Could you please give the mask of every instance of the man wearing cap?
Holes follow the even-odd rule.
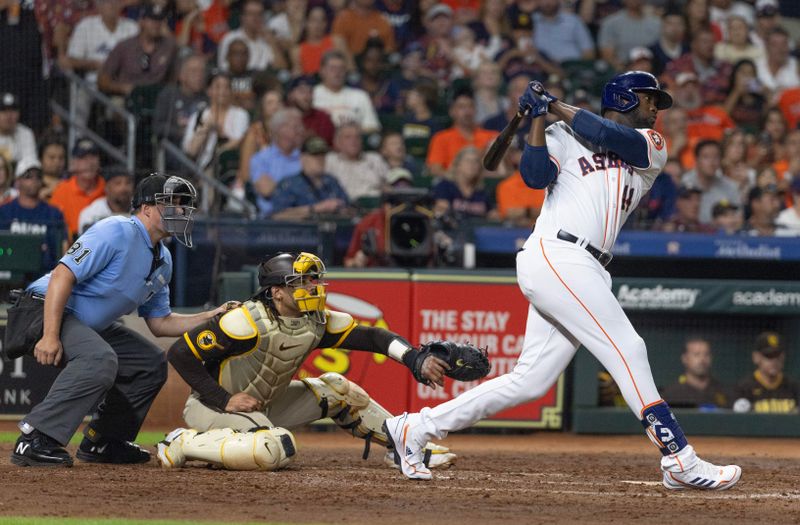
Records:
[[[139,30],[138,26],[134,21],[120,16],[121,4],[120,0],[100,0],[95,3],[99,14],[83,18],[75,28],[69,41],[66,57],[59,62],[61,66],[84,74],[84,79],[92,85],[96,85],[98,72],[114,47],[120,42],[136,35]],[[85,90],[77,90],[77,112],[76,119],[85,126],[88,120],[91,107],[91,99]]]
[[[533,43],[536,48],[552,60],[560,63],[569,60],[589,60],[595,58],[595,49],[590,32],[581,18],[575,14],[562,9],[560,0],[542,0],[539,4],[539,9],[534,16],[533,21],[534,30]]]
[[[737,386],[737,399],[734,404],[734,410],[741,412],[752,411],[758,413],[768,413],[797,414],[800,401],[800,384],[784,375],[785,353],[785,346],[782,336],[775,332],[763,332],[756,339],[755,348],[752,354],[752,359],[756,369],[753,374],[740,381]]]
[[[99,89],[108,94],[126,96],[130,94],[135,87],[147,85],[166,83],[171,75],[178,48],[173,37],[164,34],[166,11],[162,6],[147,3],[139,23],[139,34],[118,43],[109,54],[99,73],[98,82]]]
[[[773,183],[762,187],[757,185],[749,191],[748,199],[749,217],[745,225],[744,229],[749,235],[756,236],[769,236],[780,235],[784,233],[777,228],[776,221],[781,205],[777,188]]]
[[[19,100],[12,92],[0,93],[0,155],[4,156],[8,161],[17,163],[23,159],[35,160],[37,158],[35,137],[31,129],[19,122],[20,114]]]
[[[105,195],[97,199],[81,211],[79,217],[79,233],[83,234],[90,227],[101,220],[114,215],[130,216],[131,203],[134,187],[133,176],[125,166],[114,166],[104,170],[105,190]]]
[[[299,76],[292,79],[287,86],[286,101],[288,106],[296,108],[302,113],[302,121],[305,132],[305,138],[315,135],[324,139],[329,145],[333,145],[333,140],[335,128],[329,114],[313,107],[313,87],[315,84],[314,80],[308,76]]]
[[[790,187],[793,205],[790,207],[780,212],[776,220],[776,225],[788,234],[800,236],[800,172],[793,177]]]
[[[40,197],[43,181],[41,165],[36,159],[24,159],[17,164],[15,185],[19,193],[18,197],[6,204],[0,207],[0,229],[8,230],[12,233],[30,235],[43,235],[44,239],[42,259],[42,270],[50,270],[56,264],[57,258],[65,250],[66,230],[62,213],[56,208],[43,201]]]
[[[105,182],[100,175],[100,164],[99,149],[90,139],[81,139],[74,146],[70,163],[70,178],[59,183],[56,187],[50,200],[50,204],[58,208],[63,213],[70,236],[74,237],[78,232],[78,223],[80,212],[97,199],[104,196]]]
[[[56,366],[62,369],[46,397],[18,424],[22,432],[11,456],[12,463],[22,466],[71,466],[74,460],[64,448],[87,414],[96,410],[85,431],[76,456],[86,462],[127,464],[149,462],[150,453],[132,443],[153,401],[167,377],[166,357],[163,351],[140,334],[118,322],[118,318],[136,309],[154,336],[175,337],[226,310],[227,305],[208,312],[186,315],[172,313],[169,302],[169,284],[172,274],[172,258],[163,241],[171,236],[191,247],[192,214],[196,198],[195,188],[185,179],[154,174],[141,181],[135,191],[132,217],[112,217],[100,222],[76,240],[53,271],[31,284],[20,301],[43,309],[43,334],[34,347],[33,355],[40,364]]]
[[[702,140],[695,147],[695,168],[683,175],[681,181],[684,186],[695,188],[702,192],[699,214],[699,221],[704,224],[710,224],[712,219],[711,212],[714,204],[722,200],[727,200],[732,203],[739,204],[741,199],[736,183],[724,176],[721,171],[721,147],[718,141],[710,140]]]
[[[335,215],[346,216],[351,215],[348,196],[336,178],[325,172],[325,156],[329,150],[326,142],[318,137],[310,137],[303,142],[300,156],[302,171],[297,175],[285,178],[278,184],[272,199],[274,209],[273,220],[300,220],[311,219],[318,215]]]
[[[722,200],[714,205],[712,212],[713,225],[719,234],[732,235],[740,233],[743,225],[743,217],[739,209],[739,207],[726,200]]]

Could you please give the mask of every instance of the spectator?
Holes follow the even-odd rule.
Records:
[[[74,29],[82,19],[95,14],[94,3],[88,0],[42,0],[34,2],[36,18],[41,33],[45,64],[49,67],[57,60],[62,62],[66,56],[70,37]]]
[[[749,36],[749,27],[747,21],[741,17],[736,15],[728,18],[727,23],[727,31],[725,41],[715,43],[714,54],[715,59],[733,64],[741,60],[746,60],[757,61],[765,54],[763,48],[752,43]]]
[[[282,53],[275,33],[265,27],[264,12],[264,6],[261,0],[245,0],[242,5],[240,28],[228,32],[223,38],[217,52],[219,68],[226,72],[226,59],[228,55],[228,48],[233,40],[243,40],[249,48],[249,60],[246,69],[254,71],[262,71],[270,67],[279,70],[287,68],[286,60]]]
[[[756,14],[756,20],[754,29],[750,35],[753,43],[765,49],[769,33],[775,28],[782,27],[779,6],[777,0],[756,0],[755,6]]]
[[[670,80],[669,84],[674,85],[679,73],[693,73],[700,82],[703,104],[720,104],[724,102],[728,94],[730,81],[731,65],[714,59],[714,51],[715,39],[713,31],[708,28],[700,28],[694,34],[691,42],[690,51],[667,65],[665,73]]]
[[[35,158],[22,160],[17,167],[15,183],[18,191],[18,196],[14,199],[0,207],[0,230],[8,230],[17,234],[29,234],[44,235],[42,262],[43,270],[51,270],[65,249],[64,242],[66,233],[63,215],[59,210],[43,201],[39,196],[42,186],[42,175],[41,166]]]
[[[361,54],[367,47],[368,39],[377,38],[384,44],[384,48],[389,52],[393,52],[396,48],[395,44],[394,31],[385,17],[376,9],[374,0],[354,0],[349,6],[338,13],[334,20],[331,32],[335,35],[339,35],[344,41],[348,49],[353,56]]]
[[[422,169],[419,162],[413,157],[408,154],[401,132],[388,132],[383,135],[379,149],[379,152],[387,166],[388,170],[395,169],[405,169],[414,176],[420,175]]]
[[[249,49],[247,45],[243,40],[238,39],[230,42],[228,46],[227,63],[227,70],[231,80],[231,88],[233,104],[249,112],[253,110],[255,106],[255,98],[253,73],[249,71],[247,67],[249,59]]]
[[[340,35],[328,33],[328,12],[324,6],[318,5],[313,5],[309,8],[305,23],[304,39],[297,46],[293,46],[291,50],[292,70],[295,76],[317,74],[321,67],[322,57],[330,50],[338,50],[345,59],[348,70],[355,71],[355,64],[346,44]]]
[[[691,337],[685,341],[684,349],[681,355],[681,362],[684,368],[684,373],[680,375],[677,382],[665,387],[662,391],[662,397],[670,406],[680,408],[696,408],[707,409],[730,408],[732,401],[732,393],[729,388],[711,375],[712,359],[712,354],[709,342],[701,337]]]
[[[333,124],[338,127],[345,123],[352,122],[358,123],[365,133],[380,131],[380,124],[368,94],[360,89],[345,86],[346,66],[345,56],[337,50],[327,52],[323,57],[320,73],[322,83],[314,87],[313,94],[313,106],[330,114]]]
[[[752,355],[752,359],[756,369],[752,375],[741,380],[737,386],[737,400],[734,404],[734,410],[741,412],[751,411],[757,413],[768,413],[797,414],[800,401],[800,385],[794,380],[784,375],[785,349],[782,336],[775,332],[763,332],[757,337]]]
[[[660,34],[661,20],[647,14],[643,11],[643,0],[623,0],[624,9],[604,19],[601,23],[598,38],[598,46],[602,58],[618,71],[623,71],[630,52],[634,47],[648,46],[654,43],[656,35]]]
[[[495,62],[484,62],[478,68],[472,84],[474,91],[475,109],[475,118],[476,122],[482,122],[491,116],[501,111],[503,103],[499,95],[500,89],[502,85],[502,76],[500,68]]]
[[[715,42],[722,40],[722,32],[719,26],[710,19],[709,0],[688,0],[684,8],[687,25],[687,38],[691,43],[697,33],[704,30],[711,30]]]
[[[649,47],[653,54],[653,74],[658,77],[662,75],[668,63],[678,58],[689,51],[685,43],[686,31],[686,20],[681,11],[674,9],[668,11],[663,15],[662,20],[659,38],[656,42]]]
[[[274,212],[273,218],[277,220],[298,220],[311,219],[320,214],[346,216],[350,215],[348,196],[335,177],[325,172],[326,156],[329,153],[327,143],[319,137],[310,137],[303,142],[300,158],[302,169],[300,173],[283,179],[278,185],[273,198]]]
[[[412,183],[412,175],[403,168],[395,168],[390,170],[387,179],[387,186],[382,196],[381,207],[365,215],[355,226],[348,249],[344,257],[344,266],[350,268],[357,268],[381,266],[392,266],[392,260],[388,253],[387,238],[387,216],[394,205],[391,200],[391,194],[394,190],[411,187]]]
[[[504,75],[505,79],[508,80],[519,74],[525,74],[542,81],[546,80],[549,75],[564,76],[563,72],[558,65],[545,57],[534,44],[533,25],[532,18],[523,13],[512,18],[511,33],[503,38],[501,42],[501,48],[495,59]]]
[[[625,70],[630,71],[643,71],[651,73],[654,71],[654,66],[653,61],[654,59],[652,51],[646,47],[639,46],[634,48],[630,51],[626,65]]]
[[[776,225],[788,235],[800,236],[800,176],[794,177],[790,186],[790,190],[793,198],[793,205],[780,212],[776,220]]]
[[[739,190],[739,194],[741,198],[740,202],[743,202],[750,190],[755,184],[756,178],[756,173],[754,169],[747,164],[747,139],[745,133],[741,130],[735,129],[725,134],[722,144],[722,149],[721,166],[724,176],[735,183]]]
[[[14,172],[10,162],[0,154],[0,207],[17,197],[18,193],[14,186]],[[23,166],[23,163],[19,163],[18,166]],[[24,164],[31,164],[29,161]]]
[[[78,221],[80,212],[95,200],[104,195],[105,182],[100,175],[100,164],[99,149],[90,139],[81,139],[74,146],[70,163],[70,178],[62,181],[55,188],[50,203],[62,212],[70,237],[74,237],[78,232]]]
[[[506,164],[506,172],[511,173],[496,186],[496,201],[499,218],[508,224],[518,227],[532,227],[539,215],[545,199],[546,190],[535,189],[529,188],[522,178],[519,168],[522,152],[518,147],[511,147],[502,161]]]
[[[289,106],[297,108],[301,113],[305,134],[304,139],[314,135],[324,139],[330,146],[333,142],[335,128],[331,119],[328,113],[314,108],[312,104],[313,100],[313,93],[312,89],[314,82],[311,77],[301,76],[293,79],[288,85],[288,89],[286,101]]]
[[[688,112],[674,104],[670,110],[659,115],[657,125],[665,139],[669,158],[677,160],[683,169],[691,169],[694,165],[694,147],[697,143],[697,139],[688,137]],[[680,179],[676,182],[680,185]]]
[[[309,4],[308,0],[286,0],[285,2],[275,3],[271,3],[273,10],[266,27],[274,32],[283,51],[287,53],[297,45],[300,40],[305,27]],[[326,31],[327,29],[327,19],[326,21]]]
[[[426,164],[431,174],[437,177],[444,177],[457,153],[467,146],[473,146],[479,149],[484,149],[498,133],[481,128],[477,124],[475,118],[475,105],[472,93],[468,91],[462,91],[455,96],[449,112],[453,122],[453,127],[437,132],[432,138],[429,146]]]
[[[439,3],[434,5],[424,13],[424,35],[418,42],[423,50],[423,63],[422,67],[423,75],[436,80],[441,89],[448,85],[450,73],[452,68],[452,44],[451,35],[453,27],[453,11],[448,5]]]
[[[534,15],[533,21],[535,28],[533,39],[534,46],[552,60],[559,63],[570,60],[587,60],[595,58],[595,48],[590,34],[585,24],[578,16],[563,9],[559,0],[540,0],[539,9]],[[650,32],[651,37],[656,32]],[[629,50],[625,50],[626,57]]]
[[[175,23],[174,32],[179,47],[191,49],[192,53],[208,58],[213,54],[222,38],[230,30],[227,21],[229,16],[228,3],[224,0],[215,0],[203,1],[202,5],[207,6],[204,10],[196,0],[176,0],[175,7],[177,19]]]
[[[60,139],[52,138],[46,138],[41,141],[39,148],[39,157],[42,169],[43,185],[42,189],[40,193],[40,198],[45,201],[49,201],[55,188],[65,177],[66,159],[66,146]]]
[[[768,185],[764,187],[755,186],[750,192],[748,198],[748,203],[749,217],[744,228],[747,233],[752,236],[770,236],[787,234],[791,235],[790,232],[777,231],[776,220],[781,209],[781,205],[776,185]]]
[[[105,188],[105,195],[97,199],[81,211],[79,215],[79,234],[81,235],[90,227],[101,220],[114,215],[130,216],[134,186],[133,175],[123,166],[117,166],[104,170]]]
[[[206,59],[199,55],[190,55],[181,64],[178,76],[178,85],[171,84],[162,89],[157,98],[155,107],[154,120],[154,129],[157,135],[164,138],[177,145],[181,143],[192,115],[202,106],[207,105],[206,86]]]
[[[790,88],[782,91],[779,96],[777,101],[777,105],[782,112],[785,119],[790,129],[797,129],[800,125],[800,87],[796,88]]]
[[[676,211],[669,221],[662,224],[659,229],[666,232],[708,233],[712,230],[707,224],[702,222],[700,218],[701,202],[701,196],[703,193],[699,188],[690,186],[683,186],[678,191],[678,197],[675,205]]]
[[[59,62],[62,68],[76,71],[83,74],[84,79],[93,86],[97,84],[98,72],[113,49],[122,41],[135,36],[139,31],[138,25],[131,20],[120,16],[122,4],[119,0],[99,0],[95,2],[98,14],[86,17],[78,23],[69,41],[66,59]],[[76,95],[76,116],[77,122],[85,126],[89,118],[92,102],[88,92],[84,90],[77,90]]]
[[[396,47],[399,51],[403,49],[414,39],[414,29],[412,22],[412,14],[417,8],[418,2],[415,0],[377,0],[374,5],[390,23],[394,31]]]
[[[751,133],[756,133],[759,129],[767,103],[767,93],[762,84],[757,78],[755,64],[749,60],[741,60],[734,65],[731,75],[731,89],[724,104],[724,108],[736,125],[743,128]]]
[[[147,4],[139,22],[139,35],[121,41],[111,51],[99,72],[98,83],[99,89],[107,94],[127,96],[138,86],[166,83],[169,79],[177,52],[176,42],[166,31],[164,22],[167,11],[159,5]]]
[[[789,185],[793,178],[800,176],[800,130],[794,129],[786,134],[782,142],[781,154],[772,165],[776,175],[776,183],[780,191],[784,191],[788,190]]]
[[[442,180],[433,187],[434,209],[435,215],[440,216],[448,213],[467,218],[497,218],[497,212],[492,209],[490,198],[483,186],[483,169],[481,163],[480,151],[474,147],[468,146],[461,149],[455,157],[450,168],[451,174],[448,180]]]
[[[275,113],[269,123],[270,144],[250,158],[250,180],[256,192],[256,203],[261,217],[269,217],[273,211],[273,205],[271,201],[276,187],[283,179],[298,174],[301,170],[300,147],[303,143],[303,137],[302,118],[299,110],[292,108],[282,108]]]
[[[499,45],[503,36],[510,35],[511,31],[510,19],[506,14],[506,2],[503,0],[485,0],[481,2],[480,9],[477,20],[468,24],[468,27],[472,29],[476,37],[478,43],[489,48],[497,48]],[[531,21],[532,13],[525,13],[527,21]]]
[[[800,87],[800,73],[798,73],[798,60],[790,55],[789,40],[789,34],[782,28],[778,27],[771,30],[767,36],[765,49],[767,54],[755,61],[759,81],[777,98],[782,90]]]
[[[386,163],[378,153],[372,152],[363,152],[361,130],[356,123],[348,123],[337,128],[334,140],[334,151],[328,153],[325,159],[325,172],[333,176],[344,189],[350,200],[354,202],[362,197],[378,197],[385,184],[388,168]]]
[[[246,111],[232,104],[231,82],[229,77],[222,73],[216,73],[209,78],[207,92],[209,107],[198,106],[197,111],[191,115],[182,140],[182,148],[190,156],[196,159],[198,165],[204,168],[208,167],[216,155],[224,151],[238,149],[249,126],[249,117]]]
[[[391,114],[395,111],[394,100],[387,94],[390,80],[388,62],[382,44],[379,40],[371,40],[362,54],[356,57],[361,75],[356,87],[361,89],[370,96],[373,108],[380,114]]]
[[[0,94],[0,155],[10,162],[17,163],[23,159],[36,160],[36,143],[34,135],[31,129],[19,122],[20,114],[20,108],[18,98],[13,94],[8,92]]]
[[[678,185],[682,172],[680,162],[673,158],[668,160],[662,173],[657,176],[651,189],[641,201],[638,208],[635,226],[649,228],[656,224],[661,224],[672,218],[675,212],[678,193]]]
[[[407,92],[405,99],[406,112],[403,118],[403,125],[402,132],[408,148],[408,152],[415,158],[424,161],[427,155],[429,142],[433,135],[441,130],[441,121],[435,117],[432,110],[437,104],[438,91],[435,85],[430,83],[421,82]]]
[[[516,113],[518,109],[518,100],[524,93],[527,87],[532,78],[524,74],[519,74],[508,81],[505,100],[503,102],[504,109],[483,121],[483,128],[490,130],[500,132],[504,129]],[[525,119],[517,130],[517,142],[520,146],[525,144],[525,137],[530,129],[531,123],[530,119]]]
[[[703,103],[701,88],[696,75],[690,72],[683,72],[678,74],[675,83],[674,96],[675,106],[686,110],[688,118],[687,131],[688,139],[707,139],[721,141],[725,131],[733,128],[734,124],[724,109],[720,105]]]
[[[476,75],[480,66],[485,63],[490,63],[496,54],[500,49],[501,42],[499,38],[494,40],[491,46],[485,45],[477,41],[475,33],[470,26],[457,26],[454,30],[453,66],[450,79],[463,78],[470,78]]]
[[[406,47],[402,56],[399,68],[395,68],[389,83],[386,94],[388,98],[394,106],[394,113],[402,113],[406,96],[409,91],[424,80],[421,75],[422,67],[422,47],[418,44],[414,43]]]
[[[235,188],[243,191],[250,178],[250,161],[255,154],[268,146],[271,142],[270,131],[270,123],[273,116],[284,107],[282,92],[277,86],[263,93],[256,111],[256,118],[250,125],[243,139],[240,147],[239,166]]]
[[[743,225],[743,217],[739,207],[725,200],[715,204],[712,210],[712,215],[713,225],[718,234],[733,235],[741,233]]]
[[[738,0],[711,0],[709,12],[710,20],[719,26],[725,28],[729,31],[727,23],[731,18],[738,18],[744,21],[748,25],[752,25],[754,21],[754,12],[753,7],[745,2]]]
[[[684,185],[699,189],[702,193],[699,215],[699,222],[703,224],[711,224],[711,212],[714,204],[722,200],[726,200],[737,205],[741,202],[737,185],[732,181],[724,177],[721,171],[721,147],[718,142],[711,140],[703,140],[696,145],[695,150],[696,165],[694,169],[684,174],[682,181]]]

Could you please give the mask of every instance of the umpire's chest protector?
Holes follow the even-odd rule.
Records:
[[[325,332],[325,325],[316,323],[306,316],[295,318],[280,317],[280,321],[269,316],[263,304],[257,301],[247,301],[243,306],[250,318],[244,321],[251,323],[250,334],[254,328],[258,334],[257,344],[251,351],[225,360],[220,366],[219,384],[230,393],[244,392],[267,403],[285,390],[294,374],[310,352],[317,347]]]

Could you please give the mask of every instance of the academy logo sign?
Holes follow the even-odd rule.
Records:
[[[638,310],[687,310],[693,308],[702,289],[696,288],[667,287],[660,285],[649,287],[638,287],[622,284],[617,293],[617,299],[623,308]]]

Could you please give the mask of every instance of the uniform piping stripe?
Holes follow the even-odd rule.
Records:
[[[641,404],[645,405],[644,401],[629,367],[624,357],[616,344],[591,312],[578,297],[569,287],[561,277],[547,257],[544,248],[542,239],[540,237],[540,246],[544,257],[548,265],[561,283],[587,313],[602,332],[618,354],[624,365],[628,373]]]
[[[619,218],[621,214],[620,189],[620,180],[622,176],[621,168],[617,168],[618,173],[617,176],[617,188],[615,206],[614,221],[613,226],[611,232],[616,233],[617,229],[617,225]],[[602,248],[606,249],[605,242]],[[623,162],[620,158],[619,163]]]
[[[601,248],[605,246],[608,228],[609,219],[608,214],[609,216],[609,201],[606,204],[606,210],[604,228],[603,240],[601,246]],[[609,191],[608,190],[608,167],[604,171],[605,177],[606,195],[608,196]]]
[[[188,335],[188,332],[184,332],[184,339],[187,344],[189,348],[198,360],[203,361],[203,360],[196,349]]]

